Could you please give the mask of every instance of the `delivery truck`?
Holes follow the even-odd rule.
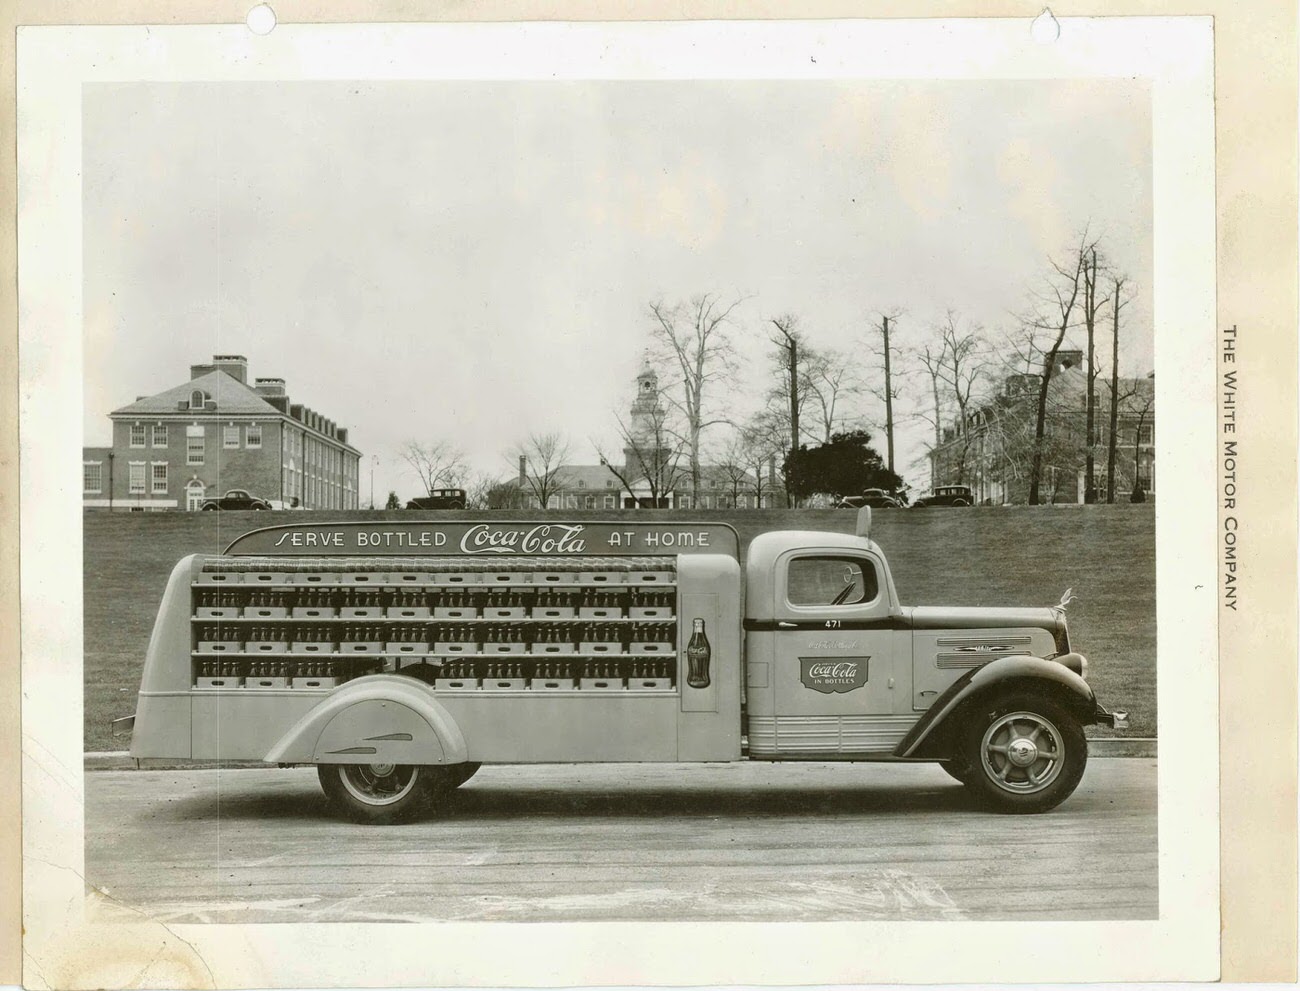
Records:
[[[742,571],[738,534],[718,522],[473,521],[304,523],[256,529],[237,538],[220,555],[194,554],[176,564],[166,588],[144,662],[130,749],[135,758],[315,765],[328,800],[341,814],[366,823],[398,822],[438,811],[483,764],[614,762],[835,761],[938,762],[985,808],[1014,813],[1044,812],[1068,798],[1082,778],[1087,760],[1086,725],[1126,726],[1126,713],[1103,709],[1088,686],[1086,661],[1070,644],[1064,608],[912,608],[900,602],[885,556],[870,536],[871,509],[862,508],[855,533],[775,530],[752,538]]]

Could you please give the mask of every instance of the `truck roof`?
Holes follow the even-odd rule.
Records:
[[[765,569],[770,573],[778,556],[787,550],[813,547],[859,551],[870,549],[880,553],[879,548],[869,539],[857,535],[831,531],[783,530],[759,534],[752,539],[748,549],[747,566]]]

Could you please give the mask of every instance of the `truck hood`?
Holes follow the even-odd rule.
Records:
[[[1065,628],[1065,619],[1062,611],[1054,608],[998,608],[976,607],[912,607],[909,611],[913,629],[938,629],[1041,628],[1055,632]]]

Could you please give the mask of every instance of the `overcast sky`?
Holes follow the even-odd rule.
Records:
[[[572,438],[575,462],[594,463],[593,439],[617,448],[613,411],[627,409],[649,329],[648,302],[711,292],[747,298],[735,312],[734,334],[748,366],[718,399],[736,417],[759,405],[766,387],[767,318],[794,312],[812,343],[840,348],[871,370],[868,320],[880,309],[899,309],[898,343],[917,341],[949,307],[997,335],[1012,330],[1052,256],[1063,256],[1086,224],[1137,285],[1120,366],[1133,375],[1152,370],[1150,90],[1141,82],[745,82],[260,83],[92,85],[84,89],[85,444],[107,443],[109,410],[185,381],[190,365],[228,351],[248,355],[251,376],[283,376],[291,396],[345,425],[364,455],[360,498],[368,500],[372,454],[376,497],[419,494],[397,453],[407,439],[454,439],[479,469],[510,474],[507,451],[530,431],[558,431]],[[902,432],[899,466],[914,485],[925,488],[926,474],[915,462],[926,429],[913,423]]]

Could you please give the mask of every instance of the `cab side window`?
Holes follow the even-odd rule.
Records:
[[[878,597],[879,589],[875,568],[868,559],[826,556],[822,557],[799,557],[790,561],[787,577],[787,597],[791,605],[802,606],[852,605],[872,602]]]

